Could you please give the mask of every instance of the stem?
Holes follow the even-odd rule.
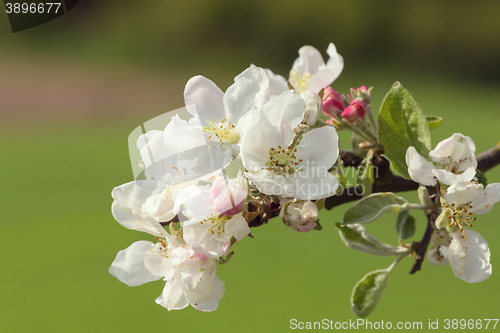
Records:
[[[427,210],[427,207],[421,204],[417,204],[411,203],[408,205],[408,210],[411,209],[416,209],[425,210],[423,211]]]
[[[428,222],[425,232],[422,239],[418,242],[412,245],[415,250],[416,255],[414,264],[409,274],[413,274],[420,270],[427,251],[428,246],[435,228],[435,218],[433,214],[427,214]]]
[[[499,164],[500,164],[500,142],[496,146],[476,156],[476,158],[478,162],[478,168],[481,172],[485,172],[489,170]]]

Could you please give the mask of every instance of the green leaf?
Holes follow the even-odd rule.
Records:
[[[366,317],[374,311],[380,301],[387,286],[389,275],[394,267],[403,257],[403,255],[393,262],[389,268],[381,270],[374,271],[367,274],[354,286],[351,298],[351,308],[357,316]]]
[[[396,82],[385,97],[383,101],[379,112],[378,123],[379,127],[378,134],[379,141],[384,145],[385,151],[385,155],[391,162],[393,169],[399,173],[403,177],[410,179],[407,168],[406,161],[406,152],[409,146],[413,146],[419,154],[425,157],[428,156],[431,146],[431,141],[428,123],[424,114],[409,92],[398,82]]]
[[[396,228],[398,236],[399,239],[404,240],[410,238],[415,234],[416,228],[416,223],[415,218],[411,215],[410,215],[408,210],[405,210],[398,215],[397,219]]]
[[[434,116],[426,116],[426,119],[428,124],[429,130],[433,130],[441,126],[443,122],[443,118],[442,117]]]
[[[479,180],[477,181],[485,187],[487,186],[487,179],[485,174],[479,170],[476,170],[476,172],[475,177]]]
[[[387,269],[371,272],[366,275],[355,285],[351,298],[351,307],[355,314],[360,317],[366,317],[374,311],[381,299],[386,288],[390,271]]]
[[[360,224],[371,222],[379,218],[384,213],[391,212],[398,213],[402,210],[405,210],[408,204],[406,200],[390,192],[383,193],[378,193],[372,194],[362,199],[352,206],[347,209],[344,215],[343,224],[362,223]]]
[[[336,223],[335,225],[339,232],[341,238],[349,248],[367,253],[372,255],[381,256],[401,255],[408,252],[408,249],[403,248],[382,243],[377,239],[368,233],[368,232],[361,224],[355,224],[343,225],[340,223]]]

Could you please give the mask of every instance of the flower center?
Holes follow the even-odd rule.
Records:
[[[455,225],[460,229],[463,234],[465,240],[465,234],[463,228],[463,224],[467,225],[472,228],[471,222],[476,220],[476,217],[472,217],[472,213],[467,210],[473,208],[470,200],[468,203],[457,206],[454,204],[444,206],[449,209],[452,213],[447,217],[451,220],[449,226]]]
[[[227,122],[226,118],[223,118],[218,126],[212,119],[207,127],[203,127],[203,131],[207,133],[212,133],[218,138],[220,142],[238,143],[240,138],[238,132],[232,123]],[[209,135],[208,139],[212,139],[212,135]]]
[[[306,91],[308,87],[309,81],[312,75],[308,72],[302,74],[299,68],[296,69],[292,69],[290,72],[289,78],[290,82],[294,87],[298,93],[301,93]]]
[[[297,147],[292,149],[289,145],[286,150],[281,148],[283,147],[279,146],[276,148],[269,148],[269,162],[266,163],[266,167],[268,167],[268,170],[273,170],[278,173],[295,173],[295,166],[304,160],[300,159],[297,163],[296,161],[295,152],[297,151]]]
[[[203,224],[202,225],[206,223],[211,224],[210,228],[207,230],[213,234],[220,234],[225,232],[225,226],[227,222],[228,221],[232,218],[231,216],[227,216],[222,214],[214,213],[201,221],[200,224]]]

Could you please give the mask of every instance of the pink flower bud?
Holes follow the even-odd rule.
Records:
[[[362,100],[367,103],[371,103],[371,92],[373,89],[373,87],[367,88],[366,86],[362,86],[358,88],[352,88],[351,87],[349,96],[351,100],[356,100],[354,99]]]
[[[355,99],[351,103],[342,113],[341,116],[351,123],[354,123],[356,120],[365,118],[365,108],[366,104],[364,101]]]
[[[226,179],[222,176],[217,177],[212,184],[209,193],[209,198],[216,211],[221,214],[231,216],[242,212],[244,208],[248,192],[246,181],[242,176],[241,178],[241,171],[237,179]]]
[[[280,216],[285,224],[292,227],[295,230],[304,233],[313,230],[317,226],[318,216],[318,210],[315,204],[311,201],[304,201],[295,199],[295,200],[284,203]]]
[[[344,105],[342,95],[330,87],[325,89],[323,97],[323,114],[329,117],[337,117],[341,114],[344,109]]]

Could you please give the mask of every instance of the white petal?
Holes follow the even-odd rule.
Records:
[[[312,76],[319,71],[319,69],[325,65],[323,58],[320,52],[315,48],[307,45],[300,48],[298,52],[300,56],[294,61],[293,65],[293,69],[299,68],[302,75],[309,72]]]
[[[249,172],[245,173],[245,176],[254,183],[254,184],[259,190],[261,192],[268,195],[278,195],[286,197],[292,197],[295,192],[293,185],[288,183],[282,175],[279,175],[272,171],[266,169],[262,169],[254,172]]]
[[[137,286],[149,282],[157,280],[162,277],[155,277],[147,270],[144,263],[144,259],[146,255],[154,245],[153,243],[146,241],[139,241],[134,243],[124,250],[119,251],[115,259],[109,269],[109,273],[121,281],[129,286]]]
[[[480,282],[488,278],[492,272],[492,268],[490,262],[490,253],[488,245],[485,239],[478,233],[469,229],[464,229],[466,239],[464,239],[460,231],[453,234],[453,239],[449,247],[448,254],[448,259],[455,275],[466,282],[472,283],[476,282]]]
[[[211,281],[210,286],[206,287],[203,283],[199,283],[196,289],[187,289],[185,292],[186,297],[191,305],[196,309],[203,312],[208,312],[215,311],[218,307],[221,298],[222,298],[225,291],[225,286],[222,280],[218,276],[214,276],[213,280]]]
[[[249,131],[247,135],[250,139],[244,141],[242,145],[242,150],[241,152],[243,164],[247,170],[252,172],[257,171],[265,167],[266,163],[270,161],[270,147],[275,149],[279,146],[285,149],[291,142],[294,136],[294,133],[291,127],[286,124],[277,128],[267,119],[267,117],[262,116],[259,120]],[[270,101],[278,100],[281,97],[276,97]],[[302,106],[302,99],[297,95],[301,101]]]
[[[151,223],[157,223],[159,226],[159,223],[151,220],[146,217],[140,215],[140,212],[134,209],[124,205],[115,200],[112,205],[112,213],[114,218],[123,226],[129,229],[148,233],[157,237],[161,237],[162,233]]]
[[[171,155],[176,152],[169,147],[165,146],[164,141],[164,132],[157,130],[152,130],[144,134],[143,134],[138,138],[137,143],[137,147],[140,151],[141,157],[146,167],[148,167],[157,162],[160,161],[166,157]]]
[[[440,246],[442,247],[435,247],[429,250],[428,249],[427,255],[430,263],[437,266],[443,266],[449,263],[449,262],[444,256],[444,254],[442,255],[441,256],[438,250],[445,249],[443,250],[446,254],[447,252],[447,247],[446,247]]]
[[[159,249],[162,245],[159,243],[154,246],[151,252],[149,250],[144,259],[144,265],[152,275],[158,277],[162,277],[168,280],[172,278],[174,274],[174,269],[172,265],[172,258],[168,257],[164,255],[164,248],[161,250]]]
[[[329,197],[335,194],[339,184],[337,178],[330,174],[325,167],[309,167],[298,171],[293,174],[287,174],[285,179],[293,193],[288,193],[287,197],[292,197],[304,200],[314,200]]]
[[[243,115],[251,110],[256,106],[260,109],[269,99],[269,81],[263,69],[258,67],[250,67],[234,78],[235,83],[228,88],[224,96],[223,100],[226,112],[227,121],[236,124]]]
[[[327,170],[335,163],[339,155],[338,138],[335,128],[329,126],[325,126],[320,128],[312,130],[304,134],[303,138],[297,148],[296,160],[302,159],[305,160],[298,165],[305,165],[311,167],[326,167]]]
[[[240,240],[250,233],[250,229],[247,222],[242,216],[243,215],[240,214],[233,216],[226,224],[225,228],[227,233],[230,235],[234,236],[237,240]]]
[[[267,77],[269,82],[270,92],[270,96],[271,98],[276,96],[282,93],[287,90],[288,90],[287,85],[287,80],[282,76],[274,73],[269,69],[264,69],[264,71]]]
[[[330,57],[325,66],[334,71],[333,80],[333,81],[336,80],[342,71],[344,66],[344,62],[343,57],[339,54],[337,52],[336,48],[333,43],[330,43],[327,49],[327,53]]]
[[[184,239],[189,247],[190,247],[196,252],[215,259],[219,258],[223,253],[222,247],[230,240],[230,236],[226,232],[219,235],[211,233],[210,229],[212,226],[209,220],[204,222],[202,218],[197,218],[184,222],[183,228],[184,234]]]
[[[176,276],[174,279],[167,281],[162,293],[156,300],[156,303],[164,307],[168,310],[175,310],[182,309],[188,306],[189,304],[185,297],[184,293],[183,284],[180,276]]]
[[[486,186],[486,188],[479,190],[477,195],[472,199],[471,206],[474,207],[470,209],[470,212],[477,214],[484,214],[489,212],[495,203],[500,202],[500,183],[493,183]]]
[[[292,91],[286,91],[267,102],[262,109],[262,113],[273,126],[278,128],[278,132],[281,132],[283,127],[295,128],[300,123],[301,123],[304,116],[305,106],[303,99],[297,94]]]
[[[172,117],[172,121],[165,128],[163,137],[164,143],[168,150],[177,153],[201,146],[207,145],[204,132],[200,126],[193,126],[185,120],[180,119],[178,115]],[[194,124],[200,120],[197,116],[196,119],[190,122]],[[170,156],[171,155],[167,155],[163,158]]]
[[[322,89],[328,87],[336,78],[335,73],[332,69],[325,67],[321,69],[316,73],[317,74],[312,75],[309,81],[307,89],[313,92],[317,93]]]
[[[408,171],[412,179],[416,182],[429,186],[433,186],[437,183],[432,172],[435,168],[434,164],[429,161],[420,155],[413,146],[410,146],[407,151],[406,156],[406,162],[408,166]]]
[[[184,96],[186,105],[195,105],[198,114],[202,125],[206,127],[211,120],[219,122],[225,115],[223,101],[224,94],[216,84],[210,80],[202,76],[195,76],[189,80],[185,87]]]
[[[448,185],[452,185],[461,182],[467,182],[472,180],[473,179],[476,172],[475,168],[471,167],[460,174],[455,174],[445,170],[439,169],[434,169],[432,172],[435,177],[442,183]]]
[[[196,186],[192,185],[182,190],[176,199],[173,211],[179,213],[182,205],[184,207],[183,214],[189,218],[204,217],[214,212],[215,210],[210,200],[209,196],[210,186]]]

